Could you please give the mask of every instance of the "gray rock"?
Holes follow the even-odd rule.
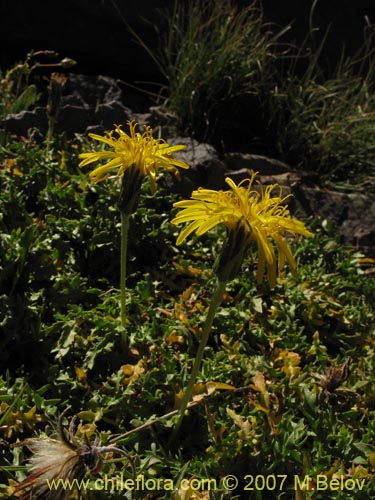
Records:
[[[296,172],[287,167],[288,171],[283,173],[268,175],[264,174],[270,166],[275,164],[274,160],[265,158],[262,162],[265,168],[260,170],[264,173],[257,177],[263,185],[276,184],[282,187],[282,196],[293,195],[286,200],[293,216],[302,217],[316,216],[333,222],[343,243],[348,244],[362,250],[366,255],[375,256],[375,202],[373,198],[361,193],[343,193],[328,189],[323,189],[313,183],[317,179],[314,174],[303,172]],[[227,171],[226,175],[234,180],[236,184],[251,176],[252,172],[251,168],[241,168],[233,171]],[[249,157],[253,155],[239,155],[231,157],[233,158]]]
[[[83,100],[82,96],[76,93],[72,94],[70,94],[61,98],[61,106],[71,105],[72,106],[76,106],[84,108],[89,109],[89,105]]]
[[[346,194],[324,189],[299,186],[298,188],[292,189],[297,214],[300,213],[307,216],[315,215],[328,220],[333,221],[343,242],[360,249],[369,255],[375,255],[375,202],[372,197],[359,193]]]
[[[62,95],[55,129],[57,133],[65,132],[69,138],[76,133],[85,133],[89,127],[95,127],[98,133],[106,130],[113,129],[114,124],[122,124],[132,117],[132,111],[122,103],[122,91],[115,80],[109,77],[97,76],[98,77],[71,74],[62,90]],[[48,128],[48,120],[46,108],[38,106],[34,109],[15,114],[10,114],[0,121],[0,127],[13,134],[26,136],[30,129],[37,129],[45,135]]]
[[[175,137],[167,141],[171,144],[185,144],[187,149],[176,153],[176,157],[187,163],[191,167],[187,170],[181,170],[181,181],[173,184],[173,189],[185,197],[189,197],[192,191],[199,186],[210,189],[221,189],[224,184],[225,165],[219,159],[216,149],[211,145],[205,143],[201,143],[189,137]]]
[[[114,101],[102,103],[97,106],[94,114],[92,123],[96,123],[101,125],[104,130],[112,130],[114,125],[118,125],[125,124],[127,120],[132,120],[132,113],[130,109],[125,106],[119,101],[113,100]]]
[[[8,133],[23,136],[27,136],[28,132],[33,129],[37,129],[43,133],[47,132],[48,124],[46,109],[41,107],[37,107],[32,110],[23,111],[13,114],[8,114],[6,118],[0,120],[0,128],[5,129]]]
[[[101,75],[96,76],[75,74],[68,74],[68,80],[64,88],[65,95],[69,96],[77,96],[84,102],[91,107],[95,107],[100,104],[113,101],[122,101],[123,97],[123,93],[116,79]],[[62,104],[64,101],[64,96],[62,99]]]
[[[179,135],[180,125],[180,121],[176,115],[172,112],[167,109],[163,106],[150,106],[150,107],[147,113],[137,113],[132,116],[139,124],[151,126],[154,130],[155,134],[155,138],[159,133],[162,138],[174,137]]]
[[[290,167],[284,163],[278,160],[259,155],[244,153],[232,152],[224,155],[224,160],[228,171],[236,170],[237,172],[243,169],[252,170],[259,173],[259,175],[274,175],[286,173],[290,171]]]
[[[85,106],[67,105],[61,107],[57,120],[56,129],[56,133],[64,132],[70,137],[77,133],[81,133],[85,132],[87,126],[91,121],[92,113],[91,115],[90,109]]]
[[[261,183],[265,185],[272,184],[277,184],[283,186],[289,186],[289,187],[300,184],[302,182],[303,176],[296,172],[289,171],[283,174],[269,175],[258,175],[256,179],[259,179]],[[246,168],[242,168],[234,171],[226,171],[226,177],[230,178],[237,184],[246,179],[250,179],[253,174],[254,170]]]

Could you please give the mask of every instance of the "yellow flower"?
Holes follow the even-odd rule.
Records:
[[[177,240],[177,245],[181,244],[194,230],[199,237],[217,225],[222,224],[227,227],[230,252],[233,255],[238,254],[242,259],[244,253],[253,242],[257,244],[258,260],[257,281],[261,284],[266,270],[270,286],[274,287],[276,282],[277,266],[280,271],[283,267],[286,259],[289,263],[294,274],[296,270],[296,262],[284,237],[286,233],[312,236],[301,221],[291,218],[288,207],[284,203],[288,196],[282,197],[282,188],[276,185],[270,185],[264,188],[258,180],[259,190],[253,188],[254,179],[257,173],[253,173],[252,178],[243,180],[238,186],[229,178],[225,180],[231,189],[227,191],[218,191],[200,188],[192,193],[192,199],[178,202],[173,205],[182,209],[172,221],[173,224],[191,222],[180,234]],[[273,190],[278,187],[280,192],[275,196],[271,196]],[[273,242],[277,244],[278,255],[277,259]],[[243,248],[235,248],[236,237],[239,242],[238,246]]]
[[[188,168],[188,166],[185,162],[175,159],[172,154],[185,148],[185,145],[171,145],[161,139],[155,139],[152,134],[152,128],[146,125],[144,134],[136,131],[138,124],[132,121],[127,121],[130,131],[129,135],[122,130],[120,126],[116,126],[115,131],[110,132],[106,138],[96,134],[89,134],[90,137],[106,144],[113,148],[113,151],[104,151],[85,153],[78,155],[82,160],[79,166],[81,167],[97,161],[105,161],[110,160],[106,164],[98,167],[93,170],[90,175],[94,181],[100,181],[107,178],[111,172],[115,170],[117,176],[120,176],[129,169],[134,166],[141,178],[149,176],[151,181],[151,188],[154,193],[156,182],[156,172],[158,167],[162,167],[174,171],[175,167]]]

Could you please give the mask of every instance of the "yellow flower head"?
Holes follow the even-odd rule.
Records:
[[[152,134],[152,128],[146,125],[144,134],[136,131],[138,124],[132,121],[127,121],[130,131],[129,135],[122,130],[120,126],[116,126],[115,131],[110,132],[106,138],[96,134],[89,134],[90,137],[106,144],[113,148],[113,151],[104,151],[85,153],[78,155],[82,160],[79,166],[81,167],[97,161],[105,161],[110,160],[106,164],[98,167],[90,173],[90,177],[95,181],[100,181],[107,178],[110,172],[117,170],[116,175],[120,176],[129,169],[134,166],[142,178],[149,176],[151,181],[151,188],[154,193],[156,182],[156,172],[158,167],[163,167],[169,170],[175,170],[175,167],[188,168],[188,166],[185,162],[175,159],[172,154],[185,148],[185,145],[171,145],[161,139],[155,139]]]
[[[258,284],[262,282],[266,270],[269,283],[271,287],[275,287],[277,270],[283,268],[286,259],[289,263],[294,274],[296,270],[296,263],[289,247],[284,237],[285,233],[298,234],[312,236],[302,222],[290,217],[289,209],[284,203],[288,196],[282,197],[282,188],[276,185],[270,185],[264,188],[258,180],[259,191],[253,188],[254,179],[257,173],[253,173],[252,178],[244,180],[237,185],[229,178],[225,180],[231,189],[227,191],[218,191],[200,188],[192,193],[192,199],[178,202],[173,205],[182,209],[172,221],[173,224],[191,222],[180,234],[177,240],[177,245],[181,244],[194,230],[198,236],[202,235],[219,224],[224,224],[228,229],[232,247],[237,234],[246,250],[252,242],[256,242],[258,253],[258,263],[257,278]],[[279,187],[278,195],[271,196],[273,190]],[[277,260],[273,242],[277,244],[278,255]]]

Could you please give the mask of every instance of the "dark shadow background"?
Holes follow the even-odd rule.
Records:
[[[104,74],[132,82],[140,80],[160,82],[161,78],[156,67],[126,28],[126,22],[147,41],[154,45],[157,43],[152,26],[160,17],[159,11],[172,8],[174,0],[40,0],[36,1],[18,0],[0,0],[0,66],[4,69],[8,68],[15,62],[24,60],[26,53],[30,50],[50,49],[58,51],[62,57],[71,57],[78,62],[73,71],[85,74]],[[330,26],[328,38],[324,48],[323,59],[330,65],[334,65],[344,45],[349,54],[355,53],[363,41],[363,32],[366,16],[371,24],[375,22],[375,0],[318,0],[313,10],[313,26],[319,30],[316,34],[317,41]],[[309,19],[314,0],[262,0],[265,21],[283,26],[292,23],[292,28],[282,39],[289,43],[301,44],[309,30]],[[238,5],[246,5],[251,2],[244,0],[237,0]],[[151,22],[146,24],[145,19]]]

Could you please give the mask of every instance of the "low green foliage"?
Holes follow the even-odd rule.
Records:
[[[181,479],[212,479],[218,482],[209,494],[207,483],[201,482],[200,498],[293,498],[300,483],[310,476],[312,486],[318,474],[363,480],[362,489],[355,488],[355,498],[369,498],[374,487],[375,448],[374,351],[374,281],[366,269],[374,263],[337,242],[330,227],[314,219],[308,224],[315,236],[292,243],[298,263],[298,275],[294,279],[287,270],[274,291],[255,287],[255,266],[249,261],[238,278],[231,282],[213,326],[195,392],[196,406],[190,409],[175,443],[168,442],[175,417],[159,418],[179,406],[198,345],[215,278],[212,269],[222,238],[219,230],[175,248],[177,230],[169,222],[173,216],[172,202],[177,198],[159,186],[155,197],[144,193],[139,210],[132,217],[129,236],[130,252],[126,325],[129,348],[124,351],[120,339],[119,278],[120,224],[116,204],[118,185],[109,181],[91,186],[76,164],[82,141],[67,143],[64,152],[49,154],[31,139],[10,142],[0,153],[1,220],[0,273],[0,337],[1,371],[0,386],[1,498],[9,498],[8,484],[25,477],[25,450],[7,445],[39,433],[54,434],[57,416],[70,404],[70,415],[79,414],[78,438],[86,435],[92,441],[97,431],[105,445],[116,434],[125,433],[117,444],[133,457],[137,474],[150,481],[148,490],[124,493],[124,498],[184,499],[177,487]],[[119,474],[131,480],[131,469],[126,461],[106,464],[101,474],[91,476],[93,489],[97,478]],[[240,485],[232,492],[225,489],[221,479],[230,473],[237,477]],[[353,492],[344,488],[334,494],[338,500],[353,498]],[[118,492],[94,492],[92,498],[118,498]],[[281,487],[266,492],[260,481],[263,475],[271,489],[275,477]],[[327,498],[327,491],[305,493],[305,498]],[[151,481],[163,478],[173,482],[173,492],[167,490],[168,483],[156,485]],[[134,433],[129,431],[154,418],[156,423]]]

